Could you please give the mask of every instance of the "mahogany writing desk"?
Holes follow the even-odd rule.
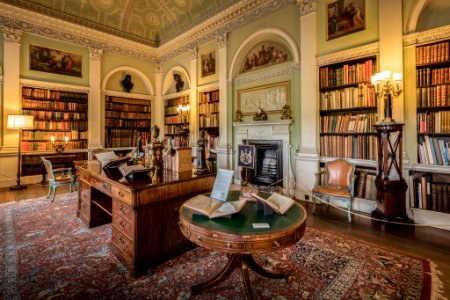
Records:
[[[78,201],[78,210],[77,215],[86,223],[89,228],[108,223],[112,223],[112,233],[111,248],[118,258],[128,266],[131,274],[135,276],[140,275],[149,268],[157,265],[194,247],[181,233],[178,226],[179,210],[184,201],[198,194],[211,191],[216,174],[197,176],[190,172],[177,173],[168,171],[163,174],[162,183],[152,184],[150,177],[144,176],[132,181],[126,180],[117,169],[103,170],[98,161],[85,161],[76,163],[79,178]]]
[[[306,228],[306,210],[297,203],[283,216],[276,214],[265,216],[263,211],[257,211],[255,201],[248,201],[238,213],[233,214],[231,218],[218,218],[210,219],[205,216],[194,214],[192,210],[182,206],[180,212],[181,230],[187,238],[198,245],[212,250],[221,251],[229,254],[229,262],[222,271],[207,282],[193,286],[192,290],[193,294],[197,294],[218,284],[227,278],[235,268],[239,268],[242,275],[247,298],[253,299],[248,268],[252,268],[256,273],[269,278],[286,278],[289,274],[279,274],[270,272],[258,265],[252,257],[252,254],[275,251],[298,242],[303,236]],[[252,223],[269,223],[270,229],[254,229]],[[239,191],[230,191],[231,200],[238,198]]]

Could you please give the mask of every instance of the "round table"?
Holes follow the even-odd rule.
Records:
[[[191,241],[204,248],[229,253],[229,261],[222,271],[212,278],[204,283],[192,286],[191,290],[193,294],[197,294],[218,284],[227,278],[235,268],[239,268],[242,276],[246,293],[248,299],[253,299],[248,270],[249,267],[262,276],[269,278],[287,278],[290,274],[281,274],[270,272],[257,264],[251,254],[272,252],[291,245],[297,242],[303,237],[306,227],[306,210],[296,202],[284,216],[274,213],[270,215],[264,215],[264,210],[259,210],[256,201],[248,201],[240,212],[234,214],[229,218],[225,217],[210,219],[205,216],[196,214],[191,210],[183,206],[180,210],[180,227],[183,234]],[[253,223],[268,223],[271,228],[259,229],[253,228]]]

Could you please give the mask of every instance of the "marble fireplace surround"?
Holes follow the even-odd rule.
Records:
[[[238,145],[242,145],[245,140],[277,140],[282,141],[282,160],[283,164],[282,168],[283,172],[283,189],[286,195],[293,196],[295,187],[295,179],[292,170],[290,160],[291,160],[290,153],[291,144],[290,143],[290,132],[289,128],[292,123],[292,120],[281,120],[277,121],[265,121],[243,122],[235,122],[233,123],[235,147],[234,148],[234,153],[237,153],[238,149]],[[237,165],[238,163],[236,158],[234,162],[236,171],[235,178],[235,182],[240,185],[242,181],[240,169],[242,169]]]

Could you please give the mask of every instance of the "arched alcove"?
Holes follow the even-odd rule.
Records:
[[[412,33],[416,32],[429,30],[435,28],[441,27],[446,25],[450,25],[450,22],[448,17],[450,14],[450,2],[447,0],[417,0],[413,5],[408,21],[406,28],[406,33]]]
[[[170,94],[176,92],[175,85],[174,76],[172,75],[176,74],[180,74],[181,75],[181,79],[184,81],[184,85],[182,91],[189,89],[190,89],[191,83],[189,75],[185,68],[184,68],[180,66],[175,66],[170,69],[165,76],[163,82],[162,90],[162,94],[165,95]]]
[[[102,80],[101,87],[102,91],[103,91],[107,90],[107,86],[109,81],[115,75],[119,73],[129,73],[138,77],[140,81],[142,81],[143,84],[145,88],[146,92],[145,94],[152,95],[154,95],[154,88],[152,84],[146,75],[141,71],[132,67],[126,66],[119,66],[107,72]]]

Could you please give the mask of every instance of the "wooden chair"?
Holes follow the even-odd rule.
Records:
[[[51,202],[55,202],[54,201],[56,194],[56,189],[61,186],[65,186],[69,185],[70,188],[70,192],[72,192],[72,187],[74,184],[77,188],[77,183],[72,173],[72,168],[61,168],[53,169],[52,163],[48,160],[42,157],[41,157],[47,173],[47,180],[49,187],[49,192],[46,198],[48,198],[53,194]]]
[[[337,159],[337,160],[326,162],[323,170],[317,174],[317,179],[316,184],[312,191],[313,197],[313,213],[315,213],[316,203],[314,196],[325,200],[329,203],[330,200],[339,200],[345,202],[348,210],[348,222],[351,222],[351,215],[352,203],[354,195],[355,167],[353,164],[343,159]],[[324,182],[321,184],[321,178],[324,174]]]

